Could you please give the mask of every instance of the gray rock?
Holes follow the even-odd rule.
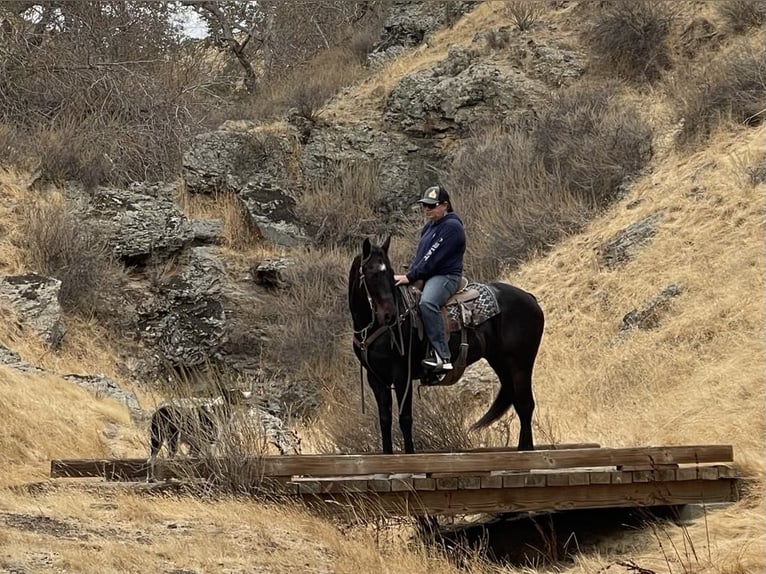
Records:
[[[180,210],[175,201],[176,188],[175,184],[135,184],[126,189],[99,188],[88,198],[86,216],[93,224],[101,229],[109,239],[114,255],[119,259],[129,264],[142,263],[155,255],[169,256],[178,252],[193,240],[195,235],[191,224]]]
[[[452,131],[463,134],[478,126],[502,123],[528,123],[533,115],[533,110],[545,99],[548,89],[542,82],[528,77],[520,70],[483,63],[477,60],[478,53],[456,45],[450,47],[447,59],[431,67],[403,77],[390,94],[385,106],[384,117],[387,123],[395,126],[406,133],[418,136],[431,136],[444,132]]]
[[[385,50],[393,46],[409,47],[419,44],[426,38],[428,34],[452,23],[479,3],[478,1],[458,0],[443,2],[434,2],[430,0],[393,0],[384,25],[384,30],[378,50]]]
[[[422,151],[403,135],[381,131],[365,123],[361,122],[351,126],[325,126],[314,130],[310,139],[303,147],[300,160],[302,172],[306,181],[319,181],[331,179],[338,165],[375,164],[382,166],[379,177],[379,208],[382,214],[395,214],[408,207],[418,198],[426,182],[421,182],[418,175],[422,170],[414,169],[417,163],[427,161],[432,165],[439,165],[443,160],[439,152],[435,152],[426,160],[427,151]]]
[[[632,224],[620,232],[599,249],[599,259],[608,268],[613,269],[633,258],[640,249],[649,243],[655,234],[657,226],[664,216],[662,212],[656,212],[643,219]]]
[[[6,365],[17,370],[24,372],[29,372],[40,373],[44,372],[43,370],[23,361],[18,353],[0,344],[0,364]]]
[[[61,280],[32,273],[0,277],[0,302],[14,310],[21,321],[30,327],[42,337],[44,341],[54,349],[58,347],[66,331],[65,327],[61,319],[61,308],[58,300],[61,284]]]
[[[124,390],[116,383],[102,374],[94,375],[69,374],[62,377],[66,380],[74,383],[84,388],[98,396],[106,397],[121,403],[129,409],[131,416],[134,420],[143,420],[145,413],[141,408],[137,398],[134,393]]]
[[[270,133],[256,125],[247,124],[244,132],[242,127],[224,126],[218,130],[197,136],[184,156],[183,173],[187,189],[190,193],[209,194],[224,191],[235,193],[242,201],[254,224],[266,239],[279,245],[288,246],[302,245],[307,242],[307,235],[301,223],[295,216],[295,201],[292,180],[287,166],[291,164],[294,157],[294,143],[301,137],[296,128],[288,125],[285,132],[281,134]]]
[[[218,219],[195,219],[190,222],[192,229],[194,245],[217,245],[221,244],[222,240],[224,226],[222,221]]]
[[[158,361],[175,366],[191,367],[204,364],[218,355],[219,348],[225,338],[226,319],[221,300],[221,282],[224,275],[223,263],[212,253],[211,248],[199,247],[190,250],[189,259],[181,272],[161,280],[152,297],[146,299],[138,309],[138,331],[142,341],[154,352]]]
[[[669,310],[671,300],[681,294],[683,290],[681,286],[677,284],[670,284],[661,291],[658,295],[648,302],[640,309],[634,309],[629,312],[623,317],[620,329],[621,333],[632,329],[639,329],[646,330],[658,327],[663,316]]]
[[[284,278],[282,272],[289,266],[293,264],[292,260],[285,258],[281,258],[274,260],[269,260],[258,262],[253,266],[250,272],[255,284],[268,288],[284,288],[288,286],[288,282]]]

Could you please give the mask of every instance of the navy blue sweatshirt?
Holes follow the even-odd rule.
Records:
[[[427,280],[436,275],[461,275],[463,271],[463,258],[466,247],[466,239],[462,221],[454,212],[449,212],[435,222],[428,222],[423,228],[415,257],[406,275],[410,283],[420,279]]]

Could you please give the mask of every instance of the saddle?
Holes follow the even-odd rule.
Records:
[[[468,348],[467,335],[467,329],[474,328],[499,313],[499,306],[493,289],[489,285],[478,283],[471,283],[463,277],[460,282],[456,291],[441,308],[441,314],[446,336],[449,339],[451,333],[461,333],[461,339],[460,350],[457,357],[453,362],[455,368],[437,382],[431,384],[444,386],[456,383],[465,371]],[[423,339],[424,332],[419,310],[419,303],[422,293],[422,282],[418,281],[414,284],[405,286],[402,289],[413,323],[416,327],[419,339]]]

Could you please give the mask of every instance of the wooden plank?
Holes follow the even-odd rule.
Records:
[[[611,484],[628,484],[632,483],[632,472],[615,471],[610,473],[611,479]]]
[[[622,465],[618,465],[616,470],[629,471],[653,470],[662,469],[675,469],[679,467],[677,463],[667,464],[654,463],[656,464]]]
[[[500,470],[525,470],[648,464],[723,463],[733,461],[733,448],[729,445],[701,445],[691,446],[579,449],[512,452],[415,454],[403,455],[305,455],[253,457],[240,462],[239,471],[256,476],[291,476],[296,475],[325,476],[407,473],[478,473]],[[51,462],[51,476],[75,476],[136,475],[140,469],[145,469],[145,461],[141,459],[121,460],[55,460]],[[195,461],[184,459],[175,462],[180,465],[199,465],[213,469],[227,467],[214,461]],[[161,460],[157,460],[158,468],[165,463]]]
[[[605,485],[601,484],[536,488],[494,489],[387,493],[369,498],[363,495],[355,499],[354,506],[369,504],[378,511],[393,514],[458,514],[547,511],[557,511],[571,509],[670,505],[737,501],[737,496],[733,478],[713,481],[700,480],[690,481],[629,483]],[[329,494],[322,497],[344,496]]]
[[[413,485],[414,489],[418,491],[423,490],[436,490],[436,483],[435,479],[431,478],[419,478],[415,477]]]
[[[481,476],[474,476],[467,475],[458,478],[458,489],[462,490],[469,489],[477,489],[481,488]]]
[[[675,473],[677,481],[697,480],[697,467],[686,467],[677,469]]]
[[[70,477],[74,478],[89,477],[97,477],[109,480],[140,480],[144,481],[147,479],[148,467],[146,459],[125,459],[121,460],[105,459],[97,459],[95,460],[52,460],[50,473],[51,477]]]
[[[250,460],[251,464],[257,465],[265,475],[287,475],[302,474],[315,476],[410,472],[415,473],[446,473],[483,472],[497,470],[526,470],[647,464],[720,463],[733,461],[733,448],[729,445],[698,445],[691,446],[580,449],[489,453],[450,453],[395,455],[315,455],[269,456]]]
[[[422,454],[463,452],[472,453],[489,453],[518,452],[517,447],[479,447],[476,448],[458,451],[452,450],[430,450],[418,451]],[[600,448],[600,443],[569,443],[536,445],[534,450],[563,450]]]
[[[590,471],[589,474],[589,484],[611,484],[611,471]]]
[[[485,475],[480,477],[480,482],[481,488],[503,488],[503,477],[499,475]]]
[[[391,478],[391,492],[406,491],[410,491],[414,490],[414,479],[411,477],[402,477],[398,478]]]
[[[702,466],[698,468],[698,479],[703,480],[717,480],[719,477],[718,466],[710,466],[708,467]]]

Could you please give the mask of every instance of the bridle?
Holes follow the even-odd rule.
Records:
[[[361,352],[360,371],[360,378],[362,405],[362,412],[365,412],[364,396],[363,367],[380,381],[383,381],[372,368],[367,357],[368,349],[373,342],[386,333],[390,333],[390,345],[392,349],[396,349],[400,357],[407,357],[407,388],[404,395],[409,391],[412,382],[411,371],[411,351],[413,331],[413,322],[410,320],[410,336],[408,340],[408,347],[405,351],[404,333],[402,329],[402,324],[406,318],[413,310],[405,303],[405,309],[396,315],[395,320],[390,324],[379,325],[376,330],[370,331],[376,324],[376,309],[375,302],[369,291],[364,272],[364,266],[372,256],[372,253],[365,258],[361,258],[358,271],[358,282],[364,291],[371,313],[371,318],[369,323],[361,329],[353,331],[353,343]],[[394,287],[394,298],[398,310],[400,297],[397,296],[396,287]],[[398,412],[401,416],[402,404]]]

